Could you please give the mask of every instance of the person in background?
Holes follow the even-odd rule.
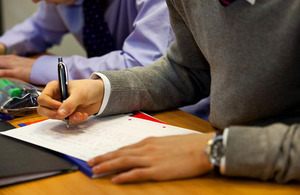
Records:
[[[69,57],[62,57],[69,70],[69,80],[88,78],[94,72],[100,70],[116,70],[134,67],[135,66],[145,66],[152,63],[157,59],[166,53],[167,48],[174,37],[170,24],[167,6],[164,0],[84,0],[33,0],[35,3],[40,2],[39,9],[29,18],[22,23],[15,26],[0,37],[0,54],[12,54],[0,56],[0,77],[14,77],[35,84],[44,85],[53,80],[57,80],[57,62],[58,56],[50,55],[43,55],[36,59],[28,58],[27,56],[44,52],[53,45],[60,44],[63,36],[68,33],[72,33],[79,43],[86,49],[88,58],[76,55]]]
[[[167,55],[160,58],[153,64],[144,68],[136,67],[130,69],[117,71],[102,71],[94,73],[91,79],[72,81],[69,86],[70,97],[64,102],[59,102],[59,87],[56,81],[50,82],[38,99],[39,104],[38,111],[41,115],[62,120],[69,115],[70,122],[81,122],[91,115],[96,114],[103,116],[140,110],[147,111],[158,111],[195,103],[201,99],[210,96],[210,122],[216,129],[217,133],[184,135],[164,137],[149,138],[137,143],[106,154],[95,157],[88,162],[95,174],[120,170],[125,170],[112,177],[114,183],[123,183],[148,180],[165,180],[189,178],[205,174],[213,170],[219,171],[224,176],[256,178],[264,181],[269,180],[284,183],[295,180],[300,181],[300,73],[299,65],[300,59],[300,0],[235,0],[187,0],[183,1],[167,0],[172,25],[176,39],[169,47]]]

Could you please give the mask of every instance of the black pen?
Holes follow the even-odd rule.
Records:
[[[60,88],[61,102],[64,102],[68,97],[68,88],[67,90],[68,84],[68,73],[66,65],[63,62],[62,57],[59,57],[58,60],[58,76],[59,84]],[[68,129],[69,127],[69,117],[67,117],[66,119],[65,117],[65,121],[66,123]]]

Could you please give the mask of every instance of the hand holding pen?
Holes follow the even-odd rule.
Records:
[[[48,83],[41,94],[38,98],[38,108],[37,110],[40,115],[53,119],[64,120],[62,119],[69,118],[69,123],[76,123],[81,122],[85,120],[90,116],[96,114],[99,110],[101,106],[104,93],[104,85],[102,79],[83,79],[81,80],[72,80],[66,83],[61,81],[62,85],[61,87],[58,81],[52,81]],[[65,88],[68,90],[63,90],[64,88],[64,84],[66,84]],[[65,78],[67,79],[67,74]]]

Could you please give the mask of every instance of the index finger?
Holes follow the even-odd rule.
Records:
[[[49,83],[48,83],[45,88],[39,96],[37,100],[38,104],[43,107],[50,108],[48,109],[56,110],[60,107],[61,103],[61,102],[57,100],[60,98],[59,85],[57,81],[53,81]]]

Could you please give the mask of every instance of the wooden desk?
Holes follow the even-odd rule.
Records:
[[[280,195],[284,194],[288,195],[299,194],[300,190],[300,184],[294,184],[282,185],[269,182],[262,182],[254,180],[248,180],[244,179],[240,180],[236,179],[210,175],[191,179],[162,182],[146,182],[134,184],[116,185],[110,182],[110,177],[91,179],[89,178],[79,171],[76,172],[57,176],[16,185],[10,186],[0,189],[0,195],[22,195],[41,194],[45,195],[50,194],[61,194],[66,195],[70,194],[75,195],[83,195],[87,194],[91,195],[96,194],[114,194],[112,195],[125,194],[131,195],[138,194],[173,194],[171,195],[184,194],[222,194],[226,195],[239,194],[253,194],[257,195],[264,194]],[[208,132],[213,130],[209,123],[182,111],[178,110],[174,110],[160,113],[152,113],[153,116],[171,125],[187,128],[204,132]],[[10,122],[15,125],[21,122],[18,118]],[[32,117],[28,117],[24,122],[26,122]],[[33,120],[40,119],[38,117]]]

